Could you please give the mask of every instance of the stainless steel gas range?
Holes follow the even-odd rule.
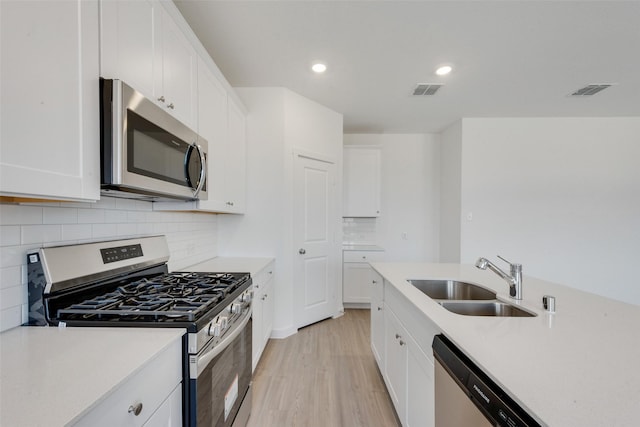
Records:
[[[249,416],[251,404],[251,276],[247,273],[168,272],[169,249],[164,235],[142,238],[43,248],[28,255],[29,325],[74,327],[91,326],[184,328],[187,332],[183,341],[184,354],[183,371],[183,426],[213,427],[244,426]]]

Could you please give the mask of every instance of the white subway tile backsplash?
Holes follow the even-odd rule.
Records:
[[[20,284],[17,285],[0,289],[0,311],[11,307],[20,306],[23,302],[23,295],[25,287]]]
[[[43,207],[43,224],[73,224],[78,222],[78,208],[62,207]]]
[[[171,212],[154,212],[151,202],[103,197],[98,203],[78,203],[0,204],[0,300],[1,331],[26,323],[27,286],[26,261],[27,254],[41,247],[160,234],[166,235],[171,255],[169,267],[173,269],[183,268],[216,256],[217,252],[217,215]]]
[[[20,244],[20,225],[13,225],[11,226],[0,226],[0,246],[11,246]]]
[[[100,239],[117,236],[117,224],[92,224],[92,237],[97,240]]]
[[[78,209],[78,224],[88,224],[105,223],[105,209]]]
[[[21,325],[23,323],[22,316],[22,306],[14,306],[0,311],[0,330],[4,331],[13,327]]]
[[[106,197],[102,197],[101,199],[94,203],[89,203],[87,204],[89,208],[96,209],[115,209],[116,207],[116,198]]]
[[[0,220],[2,225],[11,225],[34,224],[42,224],[43,212],[43,208],[39,206],[29,206],[9,204],[0,204]]]
[[[45,243],[60,242],[62,239],[61,225],[23,225],[21,228],[21,240],[22,244]]]
[[[66,225],[62,225],[62,241],[74,241],[92,239],[92,228],[91,224],[68,224]]]
[[[0,289],[7,288],[13,286],[17,286],[22,284],[22,270],[21,266],[10,266],[12,267],[0,268]]]
[[[104,210],[104,223],[110,223],[114,224],[123,223],[127,222],[127,211],[117,210]]]

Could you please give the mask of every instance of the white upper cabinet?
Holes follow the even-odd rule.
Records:
[[[197,100],[197,56],[193,46],[161,4],[153,0],[125,1],[103,0],[101,4],[101,67],[100,72],[102,77],[122,80],[155,102],[184,123],[195,129],[197,124],[196,118]]]
[[[198,206],[201,210],[218,211],[224,211],[227,206],[225,202],[225,181],[224,160],[228,137],[227,121],[227,93],[222,85],[205,65],[201,59],[198,66],[198,133],[208,141],[207,173],[207,186],[208,200],[199,202]]]
[[[99,199],[100,190],[99,147],[99,30],[99,10],[97,0],[55,1],[43,2],[19,1],[0,1],[1,76],[0,81],[0,195],[9,197],[93,201]]]
[[[227,206],[229,206],[229,212],[238,213],[242,213],[245,211],[246,187],[246,118],[240,107],[236,104],[232,98],[228,98],[228,120],[229,146],[227,151],[226,176]]]
[[[207,162],[207,200],[199,200],[195,202],[154,202],[154,210],[182,210],[241,214],[245,212],[246,184],[246,121],[245,114],[228,93],[222,84],[211,71],[204,60],[200,59],[198,65],[198,133],[208,141]]]
[[[379,148],[355,146],[344,147],[344,169],[343,180],[344,184],[343,193],[343,217],[378,217],[380,214],[380,198],[381,154]]]

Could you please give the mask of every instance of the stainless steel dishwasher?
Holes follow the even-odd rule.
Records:
[[[443,335],[436,335],[432,347],[435,360],[435,427],[441,427],[528,427],[541,426],[517,404],[509,396]]]

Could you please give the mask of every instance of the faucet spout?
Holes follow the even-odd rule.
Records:
[[[510,291],[509,293],[511,298],[519,300],[522,299],[522,265],[520,264],[511,263],[498,255],[498,257],[510,265],[510,273],[508,274],[486,258],[482,257],[476,261],[475,266],[480,269],[485,270],[488,268],[504,280],[509,284]]]

